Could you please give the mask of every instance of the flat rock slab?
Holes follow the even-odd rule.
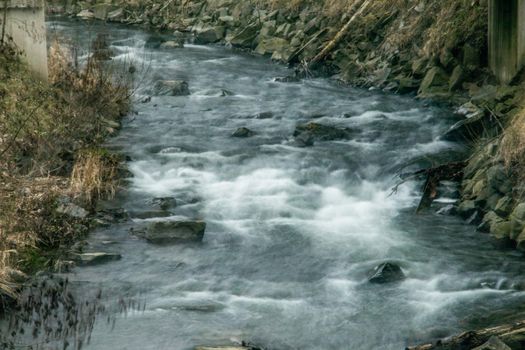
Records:
[[[203,221],[162,221],[158,222],[154,222],[149,225],[147,229],[141,236],[151,243],[158,244],[169,244],[185,242],[198,242],[202,241],[206,227],[206,223]]]
[[[83,253],[78,255],[78,261],[79,265],[84,266],[90,266],[97,265],[119,260],[123,257],[119,254],[115,253],[97,252],[91,253]]]

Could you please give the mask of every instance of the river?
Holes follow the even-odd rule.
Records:
[[[417,181],[406,182],[392,195],[397,173],[464,156],[464,147],[438,138],[457,120],[449,109],[406,97],[343,86],[331,79],[319,78],[288,83],[276,82],[274,78],[289,75],[292,70],[264,59],[219,46],[186,45],[184,49],[144,48],[151,33],[131,27],[92,25],[53,19],[49,28],[83,46],[100,30],[109,34],[115,62],[131,62],[137,67],[134,112],[127,117],[120,133],[107,146],[129,156],[128,168],[133,175],[126,190],[105,206],[125,209],[132,217],[125,222],[96,230],[89,239],[88,251],[109,251],[122,254],[122,260],[107,264],[75,269],[67,278],[82,292],[101,289],[109,304],[122,296],[143,300],[146,308],[117,315],[113,330],[104,319],[96,321],[90,343],[83,349],[188,350],[198,345],[224,345],[246,340],[268,349],[403,349],[406,345],[450,335],[472,327],[485,326],[516,311],[525,299],[520,287],[525,280],[520,276],[525,267],[521,253],[495,247],[489,236],[481,233],[454,216],[439,215],[435,211],[454,198],[442,198],[430,210],[415,215],[422,183]],[[130,234],[130,230],[145,224],[144,213],[155,210],[154,197],[173,197],[178,202],[167,217],[150,218],[146,221],[200,218],[208,224],[202,244],[153,245]],[[315,142],[314,147],[297,147],[292,137],[296,124],[313,122],[355,130],[352,139]],[[399,263],[407,277],[403,282],[379,285],[367,282],[372,268],[387,260]],[[191,96],[152,96],[151,102],[143,103],[158,79],[183,79],[189,82]],[[242,126],[257,132],[252,138],[233,138],[232,133]]]

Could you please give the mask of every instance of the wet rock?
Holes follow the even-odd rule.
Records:
[[[141,236],[151,243],[158,244],[168,244],[195,241],[193,242],[198,242],[202,241],[206,227],[206,223],[202,221],[166,221],[162,222],[153,222]]]
[[[454,205],[450,204],[438,210],[437,213],[439,215],[446,215],[450,216],[458,214],[457,213],[457,207]]]
[[[157,205],[160,209],[164,211],[172,209],[176,207],[177,207],[177,201],[175,198],[171,197],[159,197],[153,199],[153,204]]]
[[[235,94],[235,93],[229,90],[225,89],[221,89],[220,97],[221,95],[221,97],[234,96]]]
[[[386,262],[379,265],[373,269],[371,273],[369,278],[369,282],[379,284],[390,283],[400,281],[404,279],[405,275],[399,265],[390,262]]]
[[[255,50],[256,53],[262,55],[270,55],[276,52],[283,52],[289,48],[289,42],[284,39],[276,37],[272,37],[274,38],[263,39],[258,45]]]
[[[81,11],[75,16],[77,17],[84,20],[94,19],[95,17],[94,13],[90,10],[86,9]]]
[[[225,26],[205,26],[203,27],[199,26],[195,26],[192,30],[195,36],[195,43],[201,45],[215,43],[223,39],[225,32]]]
[[[494,223],[491,227],[490,230],[491,235],[495,237],[497,239],[506,239],[510,238],[512,225],[511,221],[502,221]]]
[[[118,8],[118,9],[111,11],[107,14],[107,20],[110,21],[119,21],[123,19],[124,17],[124,12],[123,8]]]
[[[436,93],[437,92],[441,92],[448,91],[449,85],[449,78],[445,71],[441,68],[437,67],[432,67],[426,74],[421,84],[419,89],[418,94],[425,97]]]
[[[301,78],[299,76],[295,75],[288,75],[290,76],[278,77],[274,78],[275,83],[276,82],[287,83],[296,83],[301,82]]]
[[[492,227],[498,223],[502,222],[505,220],[499,216],[496,212],[492,211],[491,211],[484,215],[481,224],[480,223],[478,227],[478,231],[487,233],[491,231],[491,227]]]
[[[509,218],[511,223],[510,232],[510,238],[515,239],[520,235],[525,228],[525,203],[521,203],[515,207]]]
[[[145,220],[143,219],[150,219],[168,217],[172,215],[170,212],[162,210],[151,210],[149,211],[143,211],[131,212],[130,215],[133,218]]]
[[[186,81],[180,80],[160,80],[155,85],[154,91],[156,95],[184,96],[190,95],[189,85]]]
[[[307,136],[310,136],[312,140],[319,141],[327,141],[343,139],[348,139],[351,135],[351,129],[342,129],[335,127],[317,123],[313,122],[301,125],[298,125],[295,130],[293,136],[297,138],[301,134],[303,139]]]
[[[495,212],[500,215],[505,216],[509,215],[513,208],[513,199],[509,196],[504,196],[503,198],[499,199],[494,209]]]
[[[273,112],[266,111],[268,112],[262,112],[255,115],[255,119],[270,119],[274,117],[274,116]]]
[[[184,48],[184,39],[180,38],[182,39],[176,40],[171,40],[164,42],[160,45],[160,48],[167,49],[173,49]]]
[[[487,342],[480,346],[474,348],[471,350],[512,350],[510,347],[503,342],[497,337],[496,336],[492,336]]]
[[[454,68],[449,81],[449,88],[452,92],[453,91],[460,89],[463,82],[465,78],[465,74],[464,70],[462,66],[459,65]]]
[[[157,34],[158,35],[152,35],[147,38],[145,44],[145,48],[152,49],[156,49],[160,48],[163,43],[167,41],[165,37],[162,36]]]
[[[260,25],[256,24],[252,24],[241,29],[230,37],[226,39],[228,43],[233,46],[246,48],[253,47],[256,38],[259,32]]]
[[[119,260],[122,258],[120,254],[114,253],[96,252],[91,253],[83,253],[78,255],[78,264],[84,266],[90,266],[97,265]]]
[[[311,133],[307,132],[303,132],[296,136],[295,135],[294,144],[295,146],[300,147],[310,147],[314,145],[314,139]]]
[[[250,137],[255,135],[255,132],[245,127],[242,127],[238,129],[232,134],[232,137],[243,138],[245,138]]]

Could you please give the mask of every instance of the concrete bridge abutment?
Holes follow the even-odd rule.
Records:
[[[48,79],[47,45],[45,19],[45,7],[44,0],[0,0],[0,34],[12,39],[14,43],[23,53],[24,58],[35,75],[44,80]],[[5,27],[5,33],[1,32]]]
[[[506,84],[510,83],[520,70],[524,67],[525,61],[525,0],[489,0],[489,22],[488,26],[489,30],[488,38],[489,42],[489,65],[492,71],[501,83]]]

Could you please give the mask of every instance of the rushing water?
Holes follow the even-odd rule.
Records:
[[[96,322],[89,349],[183,349],[205,344],[222,345],[245,339],[270,349],[399,349],[418,341],[449,335],[467,328],[494,322],[494,314],[509,315],[525,298],[525,294],[514,288],[525,265],[520,254],[494,248],[488,236],[479,233],[456,218],[435,214],[435,208],[423,214],[415,215],[421,183],[409,182],[391,196],[397,173],[408,164],[412,169],[429,164],[443,154],[460,157],[461,147],[438,139],[455,120],[447,109],[429,106],[410,98],[345,87],[325,78],[292,83],[278,83],[273,78],[291,73],[286,67],[221,47],[188,45],[183,50],[144,49],[149,34],[133,28],[96,26],[89,28],[78,22],[57,21],[51,24],[59,34],[83,44],[98,30],[109,31],[116,62],[131,60],[137,68],[137,102],[152,94],[152,87],[158,79],[187,79],[192,95],[184,97],[154,96],[149,103],[136,103],[119,136],[110,141],[110,146],[130,156],[129,168],[134,175],[127,190],[115,204],[132,213],[132,220],[93,232],[88,250],[121,252],[122,260],[108,264],[77,269],[68,277],[88,290],[102,289],[108,297],[136,297],[146,302],[146,310],[120,315],[112,331],[104,320]],[[153,210],[153,197],[175,197],[179,203],[168,218],[154,219],[202,218],[208,225],[203,243],[154,246],[129,234],[129,229],[145,223],[134,214]],[[357,136],[347,141],[317,142],[314,147],[298,148],[291,142],[295,125],[311,121],[359,130]],[[392,285],[372,285],[366,281],[371,268],[386,260],[400,263],[408,279]],[[258,134],[248,139],[232,138],[231,133],[240,127],[248,127]],[[273,112],[273,118],[254,118],[260,112]],[[222,96],[222,89],[230,90],[234,95]]]

